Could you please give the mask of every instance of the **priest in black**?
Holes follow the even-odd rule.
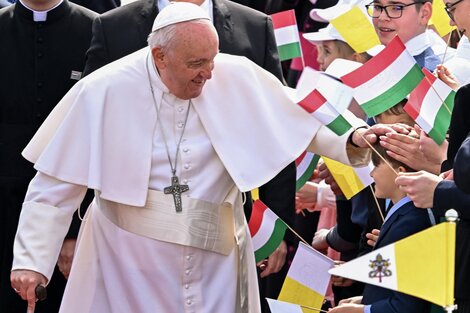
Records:
[[[10,272],[13,255],[13,242],[23,201],[29,182],[35,174],[34,166],[21,156],[22,151],[49,113],[64,95],[81,78],[85,63],[85,55],[91,40],[91,26],[96,13],[64,0],[23,0],[0,10],[0,130],[0,312],[11,313],[25,313],[27,303],[20,298],[10,286]],[[53,313],[58,311],[59,306],[66,280],[56,267],[53,280],[48,287],[48,298],[36,306],[36,313],[46,312]]]

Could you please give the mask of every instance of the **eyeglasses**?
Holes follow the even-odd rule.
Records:
[[[392,19],[396,19],[402,17],[403,12],[404,8],[410,6],[415,5],[422,4],[425,2],[412,2],[414,3],[406,4],[394,4],[383,6],[373,3],[371,3],[365,6],[367,10],[368,15],[373,18],[379,18],[382,12],[385,11],[386,14],[388,18]],[[460,0],[457,2],[459,2],[464,0]]]
[[[445,10],[450,18],[451,20],[455,22],[454,17],[454,12],[456,8],[457,5],[463,1],[464,0],[459,0],[451,4],[446,4],[445,9]]]

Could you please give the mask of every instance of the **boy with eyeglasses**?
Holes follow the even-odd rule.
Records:
[[[432,14],[432,0],[413,1],[407,0],[375,0],[366,6],[368,14],[372,17],[372,21],[375,29],[382,44],[387,45],[397,34],[405,44],[408,50],[413,56],[419,65],[433,71],[438,64],[442,63],[431,47],[431,40],[426,31],[429,20]]]

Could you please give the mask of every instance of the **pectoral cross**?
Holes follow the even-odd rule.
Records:
[[[164,194],[171,194],[173,195],[176,211],[177,212],[182,212],[182,205],[181,194],[189,190],[189,186],[187,185],[181,185],[180,186],[178,177],[175,174],[171,179],[171,186],[165,187],[164,190]]]

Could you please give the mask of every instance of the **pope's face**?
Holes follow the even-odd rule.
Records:
[[[206,24],[192,23],[185,23],[179,26],[176,31],[175,37],[169,47],[165,50],[157,47],[152,50],[155,62],[163,82],[167,86],[171,93],[181,99],[190,99],[199,96],[206,81],[212,77],[212,71],[214,67],[214,59],[218,52],[218,39],[215,31]]]

